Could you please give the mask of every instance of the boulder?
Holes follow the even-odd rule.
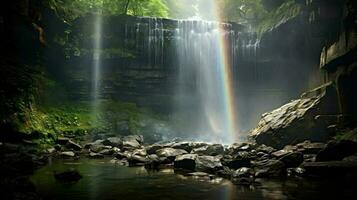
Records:
[[[132,155],[132,153],[128,151],[124,151],[126,152],[117,152],[115,155],[116,158],[119,159],[127,159],[131,157]]]
[[[89,148],[91,152],[99,153],[100,152],[104,150],[110,149],[113,147],[109,146],[106,146],[102,144],[92,144]]]
[[[123,140],[123,149],[131,150],[132,149],[136,149],[141,147],[140,143],[135,139],[130,139],[132,140]]]
[[[276,149],[272,147],[264,145],[264,144],[260,145],[255,149],[257,152],[262,152],[266,154],[270,154],[276,151]]]
[[[271,112],[263,114],[261,119],[256,128],[250,131],[250,136],[253,137],[258,144],[264,144],[275,148],[280,149],[289,144],[296,144],[306,140],[317,141],[327,141],[331,136],[328,130],[328,126],[336,123],[338,117],[322,117],[325,116],[331,116],[331,114],[338,113],[337,107],[331,106],[323,106],[326,105],[337,105],[337,98],[335,98],[336,93],[333,85],[329,83],[305,94],[299,99],[293,101]]]
[[[129,166],[142,166],[146,164],[144,163],[146,163],[150,160],[145,156],[137,155],[133,155],[128,158]]]
[[[174,158],[179,155],[188,154],[188,152],[182,149],[166,148],[162,148],[164,149],[161,149],[157,151],[156,150],[156,154],[160,157],[164,157],[176,159]]]
[[[207,144],[209,145],[201,146],[203,147],[193,149],[191,152],[193,154],[203,155],[214,156],[220,155],[224,153],[224,149],[223,145],[219,144]]]
[[[287,168],[292,168],[297,167],[304,161],[304,157],[302,153],[298,152],[294,152],[290,153],[287,153],[289,154],[285,155],[279,159],[279,160],[283,162]]]
[[[167,147],[167,146],[160,144],[154,144],[152,145],[146,146],[145,148],[148,154],[155,154],[157,150],[162,149],[166,147]]]
[[[64,151],[66,152],[61,152],[59,155],[64,158],[71,158],[75,157],[75,153],[71,151]]]
[[[104,149],[98,153],[106,156],[108,156],[113,155],[115,152],[113,149]]]
[[[197,154],[183,154],[185,155],[181,155],[177,156],[175,160],[174,161],[174,167],[178,169],[193,170],[191,171],[195,170],[196,166],[196,164]]]
[[[134,155],[143,156],[143,157],[147,156],[147,152],[146,149],[142,148],[144,149],[136,149],[131,153]]]
[[[123,143],[122,139],[119,137],[112,137],[105,139],[102,143],[103,145],[115,147],[120,148],[122,147]]]
[[[103,155],[99,153],[90,152],[89,154],[89,158],[97,159],[101,159],[104,158],[104,155]]]
[[[231,179],[232,175],[234,172],[235,171],[226,166],[223,166],[223,168],[216,171],[216,174],[221,177],[228,179]]]
[[[68,140],[67,144],[66,145],[67,148],[70,149],[77,151],[80,151],[82,148],[82,146],[76,143],[71,140]]]
[[[196,159],[196,171],[200,171],[210,173],[214,173],[219,170],[223,169],[223,165],[221,164],[220,159],[219,157],[209,156],[198,156]]]
[[[182,149],[188,152],[191,152],[192,148],[191,142],[178,142],[173,144],[169,147],[176,149]]]
[[[334,161],[341,160],[346,157],[353,155],[353,154],[357,153],[357,143],[349,140],[343,140],[339,141],[332,141],[328,143],[326,147],[317,154],[316,158],[316,162],[327,161]]]
[[[65,145],[69,142],[70,139],[66,137],[58,137],[56,142],[58,143],[56,144]]]
[[[255,172],[255,177],[261,178],[266,177],[280,177],[285,176],[286,172],[286,168],[284,163],[282,161],[276,160],[271,160],[273,159],[255,163],[255,168],[256,174]]]
[[[288,145],[284,147],[285,148],[278,151],[273,152],[272,155],[273,156],[277,158],[280,158],[290,153],[297,151],[297,148],[294,146]]]
[[[243,153],[241,152],[235,157],[234,157],[227,155],[222,158],[221,161],[223,165],[228,167],[232,169],[238,169],[244,167],[249,167],[251,166],[250,162],[251,160],[247,152]]]
[[[326,145],[325,143],[313,143],[310,141],[305,141],[303,142],[296,145],[296,146],[299,152],[302,152],[304,154],[316,154],[327,146]]]
[[[144,137],[141,135],[127,135],[129,136],[125,136],[122,138],[123,142],[126,141],[131,141],[133,142],[134,140],[137,141],[141,146],[144,142]]]
[[[235,171],[234,172],[232,175],[232,181],[234,184],[241,185],[249,185],[253,183],[254,183],[254,176],[253,178],[254,173],[252,169],[244,167],[242,168],[240,168]]]

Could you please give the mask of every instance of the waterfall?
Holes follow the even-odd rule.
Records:
[[[125,37],[123,44],[126,49],[134,50],[136,54],[135,62],[129,62],[122,68],[129,69],[155,71],[155,77],[151,77],[150,82],[160,83],[161,79],[165,79],[167,86],[162,88],[170,88],[166,91],[161,91],[172,101],[171,118],[176,126],[177,136],[206,141],[228,143],[234,142],[238,132],[235,126],[239,123],[234,115],[237,113],[234,89],[237,85],[239,56],[242,52],[240,28],[235,29],[232,24],[200,20],[174,20],[142,17],[133,19],[122,25],[117,33]]]
[[[187,20],[178,21],[175,38],[177,53],[177,79],[176,100],[175,104],[177,113],[179,117],[185,120],[185,123],[197,139],[219,142],[233,142],[232,134],[238,133],[230,133],[230,123],[238,123],[230,121],[228,112],[236,112],[228,109],[235,109],[229,106],[226,98],[231,98],[224,93],[225,87],[232,87],[233,85],[228,86],[223,69],[222,62],[228,62],[230,73],[226,75],[231,77],[236,70],[238,47],[238,35],[231,28],[229,24],[221,24],[216,22]],[[225,52],[221,52],[222,39],[226,41]]]
[[[95,17],[93,27],[93,51],[92,82],[92,101],[93,105],[92,105],[94,117],[98,112],[99,106],[101,78],[101,61],[102,39],[102,30],[103,22],[102,15],[103,14],[99,13],[95,15]]]

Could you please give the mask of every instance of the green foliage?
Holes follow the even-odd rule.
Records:
[[[268,13],[266,17],[262,20],[260,22],[257,26],[256,28],[259,33],[263,33],[295,17],[300,13],[301,8],[302,7],[293,0],[287,0],[287,1],[277,8]]]
[[[105,15],[112,15],[125,14],[137,16],[163,17],[168,17],[168,8],[163,0],[48,0],[51,8],[56,12],[58,16],[63,17],[64,21],[69,22],[81,16],[83,16],[89,13],[101,13]]]
[[[261,2],[261,0],[219,0],[218,3],[219,4],[220,12],[225,21],[232,21],[245,24],[250,23],[248,24],[254,25],[253,26],[257,24],[265,18],[267,14],[267,12],[264,8]]]

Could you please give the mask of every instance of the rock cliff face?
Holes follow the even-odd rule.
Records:
[[[324,73],[319,68],[319,59],[321,51],[327,41],[337,37],[341,24],[342,9],[343,3],[337,0],[321,1],[297,1],[300,6],[300,10],[297,16],[280,22],[262,35],[258,45],[253,45],[247,53],[239,58],[241,62],[239,69],[237,73],[238,78],[237,91],[239,98],[238,107],[241,113],[240,120],[240,126],[248,130],[254,127],[262,114],[290,101],[292,99],[297,99],[304,92],[319,86],[324,83]],[[281,1],[269,1],[264,2],[269,6],[278,6]]]
[[[343,16],[340,18],[341,22],[341,28],[335,37],[329,37],[328,44],[322,49],[320,67],[327,72],[326,80],[331,82],[305,94],[301,98],[285,105],[269,113],[263,115],[261,120],[256,128],[251,131],[251,135],[255,138],[258,143],[265,144],[280,148],[284,145],[297,143],[304,140],[325,141],[329,139],[336,134],[336,130],[356,127],[357,117],[357,113],[356,104],[357,100],[355,92],[352,92],[357,83],[356,64],[357,41],[356,4],[352,1],[345,1],[343,12]]]
[[[176,88],[178,83],[178,54],[177,49],[178,31],[188,31],[193,27],[199,27],[199,22],[183,22],[176,20],[149,18],[142,18],[126,16],[111,16],[103,18],[103,26],[102,49],[99,53],[101,56],[101,89],[100,93],[102,99],[110,99],[133,102],[141,106],[148,107],[161,112],[167,112],[171,110],[171,105],[174,101]],[[65,51],[67,58],[65,63],[63,63],[64,81],[72,99],[77,100],[88,100],[91,94],[93,55],[93,38],[94,16],[86,16],[75,21],[69,29],[68,35],[60,37],[65,41],[62,47]],[[232,31],[237,33],[242,31],[243,27],[237,24],[221,24],[228,31]],[[188,27],[178,28],[180,23],[187,24]]]
[[[327,71],[327,80],[336,82],[339,101],[340,111],[345,117],[345,121],[346,125],[353,126],[357,121],[357,96],[354,88],[357,84],[357,34],[357,3],[354,1],[347,1],[344,8],[343,17],[343,25],[340,30],[339,36],[330,41],[324,48],[321,54],[321,61],[320,63],[321,69]]]

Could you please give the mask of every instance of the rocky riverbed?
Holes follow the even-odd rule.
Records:
[[[237,143],[230,145],[214,144],[201,142],[181,141],[160,142],[153,144],[145,144],[143,136],[137,135],[128,135],[130,136],[111,137],[80,144],[75,142],[68,138],[58,138],[56,143],[53,147],[46,150],[40,156],[29,153],[19,153],[19,146],[13,144],[1,143],[2,154],[1,165],[3,178],[1,184],[7,190],[18,199],[35,199],[39,197],[34,186],[28,178],[36,168],[47,164],[48,160],[56,159],[69,162],[84,159],[108,159],[110,164],[131,167],[143,166],[148,170],[172,169],[177,173],[186,176],[203,177],[207,180],[221,177],[236,185],[255,186],[260,184],[260,179],[284,179],[292,177],[317,178],[349,178],[357,176],[357,142],[349,140],[333,140],[327,143],[319,143],[307,141],[294,145],[288,145],[281,149],[277,149],[263,144],[249,143]],[[81,173],[69,169],[58,172],[53,172],[53,176],[59,181],[72,182],[79,181],[82,177]]]
[[[331,141],[326,144],[307,141],[294,145],[288,145],[281,149],[277,149],[263,144],[259,145],[254,143],[237,143],[230,145],[215,144],[200,142],[183,141],[163,142],[152,144],[145,144],[143,136],[135,135],[120,137],[111,137],[95,141],[81,145],[74,142],[67,138],[59,138],[56,146],[47,150],[47,156],[65,159],[78,159],[85,157],[98,159],[105,158],[110,158],[112,163],[128,166],[144,166],[149,169],[173,168],[178,171],[188,174],[196,173],[200,173],[200,176],[217,176],[226,178],[237,184],[254,184],[256,178],[279,178],[289,176],[309,177],[334,176],[357,174],[357,143],[349,140]]]

